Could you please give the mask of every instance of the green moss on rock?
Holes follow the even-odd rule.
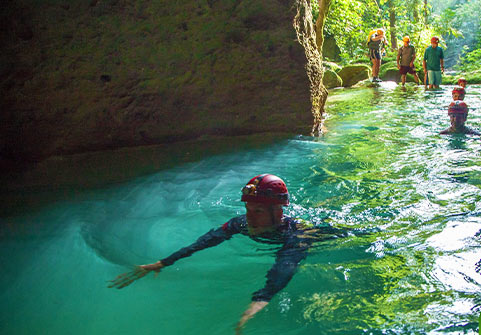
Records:
[[[351,64],[353,65],[348,65],[344,67],[337,73],[340,77],[342,79],[343,87],[348,87],[352,86],[360,81],[370,78],[371,68],[364,64]]]
[[[342,87],[342,80],[340,76],[335,72],[331,70],[327,69],[326,69],[324,73],[323,82],[324,86],[329,89],[332,88],[338,87]]]

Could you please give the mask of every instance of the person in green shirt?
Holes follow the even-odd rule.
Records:
[[[438,46],[439,42],[439,37],[431,37],[431,45],[425,50],[423,62],[424,73],[428,72],[429,87],[430,89],[435,88],[439,88],[442,81],[442,73],[444,73],[444,56],[443,49]]]

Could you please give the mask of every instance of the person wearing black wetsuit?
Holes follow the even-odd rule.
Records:
[[[161,268],[172,265],[178,260],[189,256],[198,251],[215,246],[229,239],[236,234],[246,235],[257,241],[282,245],[276,254],[276,259],[274,264],[267,274],[267,280],[263,288],[253,293],[251,305],[244,313],[238,324],[238,330],[244,325],[247,320],[260,310],[265,307],[274,295],[285,287],[291,279],[301,261],[306,257],[308,248],[316,238],[316,233],[322,233],[322,240],[345,236],[345,232],[333,227],[324,227],[320,230],[314,229],[313,225],[305,221],[288,217],[283,214],[283,206],[289,205],[289,197],[286,185],[279,177],[268,174],[264,174],[252,178],[242,190],[242,200],[246,204],[246,214],[231,219],[218,228],[213,229],[202,236],[194,243],[153,264],[141,265],[135,271],[120,275],[112,281],[109,287],[123,288],[152,271],[159,272]]]
[[[468,106],[462,100],[464,97],[464,89],[460,88],[453,89],[453,97],[455,101],[451,102],[448,109],[448,115],[450,119],[451,126],[439,133],[443,135],[446,134],[458,134],[477,135],[481,135],[479,132],[464,125],[467,119],[468,111]],[[460,101],[455,99],[459,98],[460,91],[462,93]]]

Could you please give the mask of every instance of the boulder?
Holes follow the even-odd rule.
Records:
[[[372,82],[371,79],[366,79],[359,82],[352,86],[354,88],[368,88],[379,87],[380,85],[380,83],[378,82]]]
[[[445,85],[457,85],[457,79],[459,79],[455,76],[449,75],[443,75],[442,78],[442,84]]]
[[[342,80],[340,76],[336,74],[337,73],[329,69],[326,69],[324,73],[323,82],[324,86],[328,89],[342,86]]]
[[[393,68],[397,69],[397,62],[395,61],[387,61],[389,62],[384,62],[381,64],[379,72],[380,76],[381,78],[383,74],[387,69],[391,69]]]
[[[470,85],[477,84],[481,84],[481,70],[476,71],[464,73],[459,73],[451,75],[443,75],[442,80],[442,84],[445,85],[457,85],[457,82],[460,77],[464,77],[467,81],[469,86]]]
[[[342,69],[342,66],[341,66],[334,62],[324,61],[322,63],[325,68],[333,71],[337,73],[338,72]]]
[[[398,68],[397,69],[397,65],[394,61],[390,63],[386,64],[380,68],[380,78],[385,81],[390,81],[401,82],[401,75]],[[406,78],[406,82],[415,82],[414,77],[413,75],[409,74],[408,74]],[[419,73],[418,71],[418,76],[421,82],[423,82],[424,75],[422,71],[420,71]]]
[[[362,80],[369,78],[371,73],[371,68],[364,64],[352,64],[344,67],[337,73],[342,79],[343,87],[348,87],[352,86]]]
[[[399,71],[396,66],[396,68],[388,68],[383,70],[385,71],[381,72],[380,73],[380,78],[384,81],[391,81],[400,82],[401,80],[401,76]]]
[[[468,85],[477,84],[481,84],[481,70],[478,70],[470,73],[466,73],[465,76],[466,80],[468,81]]]
[[[341,61],[340,53],[341,53],[340,49],[337,44],[335,39],[334,36],[328,35],[327,34],[324,38],[323,46],[322,48],[323,58],[328,59],[332,61]]]

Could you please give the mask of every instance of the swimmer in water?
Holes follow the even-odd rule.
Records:
[[[323,240],[347,236],[347,230],[343,230],[329,226],[317,227],[304,220],[292,218],[283,214],[283,206],[289,205],[289,195],[286,185],[282,179],[274,175],[268,174],[262,174],[251,179],[242,189],[241,201],[245,202],[246,214],[234,217],[219,227],[210,231],[203,235],[194,243],[175,252],[169,256],[151,264],[137,266],[134,271],[122,274],[110,282],[109,287],[123,288],[151,272],[158,273],[161,269],[171,266],[180,259],[191,256],[195,252],[217,245],[232,238],[236,234],[246,235],[259,242],[280,245],[273,265],[266,275],[267,279],[264,287],[253,293],[251,303],[240,318],[236,329],[238,333],[247,321],[266,306],[273,297],[288,284],[295,273],[300,262],[306,257],[308,249],[314,241]]]
[[[481,135],[479,132],[464,125],[467,119],[468,111],[468,106],[462,100],[453,101],[449,106],[448,113],[450,118],[451,126],[448,128],[440,132],[440,134],[458,134],[477,135]]]
[[[454,101],[463,101],[465,96],[465,89],[462,87],[455,87],[452,91],[452,96]]]
[[[459,77],[457,84],[461,87],[465,89],[466,89],[467,81],[465,78],[461,77],[460,79]]]

